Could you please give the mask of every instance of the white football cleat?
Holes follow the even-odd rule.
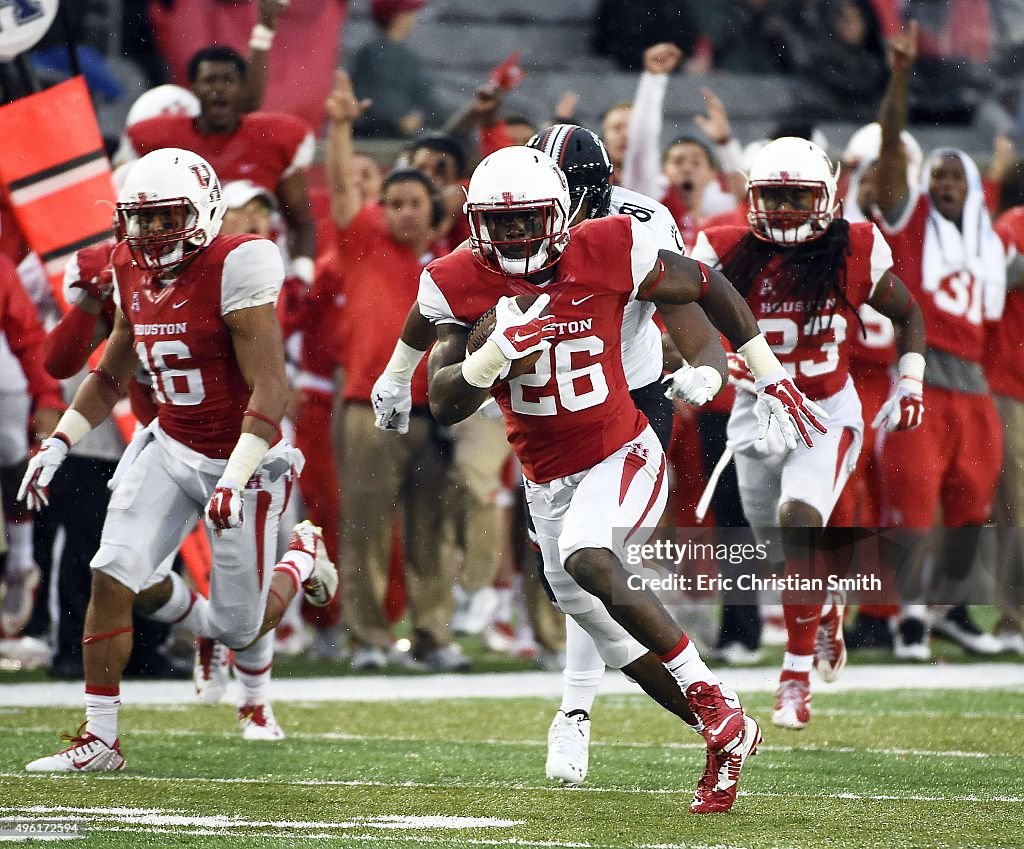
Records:
[[[561,709],[557,712],[549,729],[546,768],[546,777],[570,785],[581,785],[586,778],[589,762],[589,748],[591,723],[588,713],[581,709],[564,713]]]
[[[809,683],[794,679],[790,679],[780,683],[779,687],[776,693],[776,701],[772,721],[775,726],[795,730],[802,730],[810,722],[811,695]]]
[[[222,699],[226,692],[230,676],[230,651],[225,645],[211,638],[197,637],[196,642],[196,652],[193,676],[197,697],[203,705],[215,705]]]
[[[84,722],[74,737],[66,736],[69,747],[53,755],[35,760],[25,766],[27,772],[58,772],[117,771],[124,768],[125,762],[117,739],[111,747],[93,734],[86,731]]]
[[[269,702],[263,704],[239,706],[238,711],[238,719],[242,732],[243,739],[250,741],[273,741],[285,739],[285,735],[275,718]]]
[[[312,606],[323,607],[328,605],[336,593],[339,581],[337,569],[327,555],[321,528],[312,524],[309,520],[305,520],[294,527],[288,551],[301,551],[310,555],[314,562],[312,574],[301,584],[306,599]]]

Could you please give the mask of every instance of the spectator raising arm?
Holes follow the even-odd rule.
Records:
[[[660,43],[647,48],[643,53],[644,69],[639,80],[630,117],[627,144],[620,184],[633,190],[658,199],[664,194],[664,180],[661,174],[661,160],[660,141],[665,93],[667,88],[668,76],[679,64],[683,57],[682,51],[674,44]]]
[[[361,197],[355,182],[354,154],[352,126],[354,121],[371,106],[371,100],[357,100],[348,74],[343,69],[336,72],[335,87],[327,99],[325,106],[329,122],[326,151],[326,161],[331,197],[331,215],[337,227],[344,229],[352,221],[362,205]]]

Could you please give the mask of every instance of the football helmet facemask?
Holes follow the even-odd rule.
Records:
[[[158,272],[171,271],[211,242],[220,230],[225,208],[219,178],[205,159],[190,151],[167,148],[151,152],[132,165],[120,193],[116,209],[118,237],[125,239],[137,267]]]
[[[468,218],[471,247],[477,259],[488,268],[510,276],[521,277],[549,268],[557,261],[569,240],[568,224],[569,192],[565,176],[551,158],[541,151],[519,146],[500,149],[482,160],[475,170],[469,184],[464,210]]]
[[[826,153],[814,143],[802,138],[784,137],[770,142],[759,151],[752,161],[747,183],[747,193],[749,206],[748,221],[755,236],[764,241],[782,245],[795,245],[812,241],[823,235],[833,220],[837,208],[836,196],[838,169],[833,166]]]

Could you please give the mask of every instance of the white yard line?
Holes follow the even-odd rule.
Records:
[[[650,795],[675,795],[692,796],[692,788],[664,788],[648,789],[603,787],[588,785],[569,788],[552,784],[535,785],[504,782],[462,782],[440,783],[408,781],[402,782],[388,782],[365,780],[296,780],[265,778],[222,778],[200,777],[189,778],[97,773],[89,777],[89,781],[116,781],[126,785],[132,782],[186,784],[375,788],[396,790],[401,789],[498,791],[503,793],[514,792],[587,793],[643,796]],[[1024,797],[1011,795],[999,796],[983,796],[964,794],[941,796],[918,794],[865,794],[848,792],[828,793],[778,793],[740,790],[738,795],[746,797],[801,800],[816,799],[835,799],[861,801],[964,802],[974,804],[1002,803],[1024,805]],[[19,772],[0,773],[0,778],[14,778],[24,781],[81,781],[80,776],[68,774],[34,774]]]
[[[386,702],[462,698],[559,698],[562,690],[562,677],[560,673],[529,672],[456,675],[435,675],[384,677],[343,676],[326,678],[280,678],[271,683],[271,699],[275,702],[378,701]],[[880,665],[847,667],[840,682],[831,685],[815,681],[815,692],[825,693],[858,690],[899,690],[1024,688],[1024,663],[988,663],[956,665]],[[79,706],[82,702],[82,684],[78,682],[47,682],[43,683],[7,684],[0,688],[0,707],[57,706]],[[191,681],[127,681],[122,686],[122,701],[126,704],[192,704],[196,701]],[[767,668],[719,668],[722,679],[741,693],[773,692],[778,684],[778,670]],[[601,684],[602,694],[639,694],[639,688],[619,672],[608,672]]]
[[[55,806],[26,806],[20,807],[0,808],[0,829],[13,821],[37,823],[72,823],[81,827],[80,837],[97,832],[121,832],[255,838],[260,837],[372,842],[379,845],[387,833],[387,843],[448,844],[482,846],[518,846],[542,849],[588,849],[599,844],[558,841],[529,840],[508,835],[495,839],[475,838],[460,834],[456,843],[447,834],[469,830],[509,829],[526,824],[524,820],[508,820],[485,817],[429,816],[388,816],[358,817],[350,821],[303,822],[250,820],[242,816],[196,815],[176,810]],[[710,846],[689,843],[685,844],[640,844],[635,849],[743,849],[739,847]],[[401,834],[412,830],[416,835]]]

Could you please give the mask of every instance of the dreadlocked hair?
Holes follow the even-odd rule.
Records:
[[[848,307],[857,318],[862,334],[866,339],[866,331],[858,313],[846,295],[846,260],[850,252],[849,221],[836,218],[819,239],[792,247],[782,247],[765,242],[749,232],[721,259],[721,270],[745,299],[754,284],[778,254],[784,251],[786,262],[776,271],[773,303],[765,306],[768,311],[775,311],[785,301],[798,299],[810,303],[810,322],[813,332],[830,327],[835,312],[829,312],[826,320],[824,315],[828,301],[833,297]]]

